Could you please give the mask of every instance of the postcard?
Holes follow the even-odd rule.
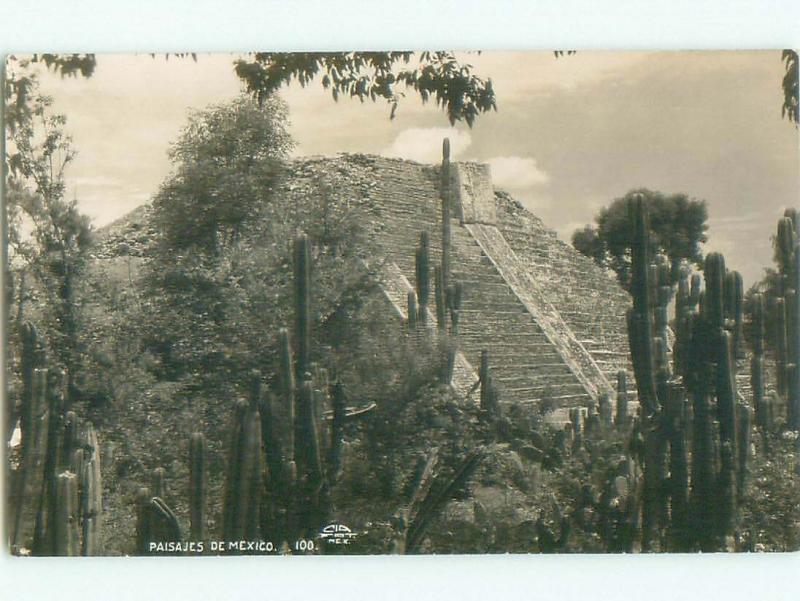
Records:
[[[380,51],[214,54],[9,54],[4,57],[3,203],[5,528],[9,553],[20,556],[139,556],[623,553],[796,551],[800,548],[800,228],[798,217],[798,59],[795,51]]]

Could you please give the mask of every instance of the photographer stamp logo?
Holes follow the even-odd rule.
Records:
[[[320,531],[320,538],[324,540],[329,544],[346,545],[350,544],[358,534],[353,532],[350,528],[343,524],[334,523],[326,526]]]

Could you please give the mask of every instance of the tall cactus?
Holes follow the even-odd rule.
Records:
[[[609,395],[606,393],[602,393],[599,398],[598,402],[600,423],[605,428],[611,428],[613,417],[611,403]]]
[[[747,480],[748,464],[751,446],[751,433],[752,413],[750,407],[740,403],[737,407],[738,414],[737,453],[737,498],[741,499],[744,495]]]
[[[417,328],[417,323],[419,315],[419,310],[417,304],[417,294],[412,290],[407,291],[407,320],[408,332],[411,333],[415,332]]]
[[[156,467],[152,473],[152,485],[151,489],[154,497],[155,496],[166,500],[166,470],[162,467]]]
[[[295,341],[297,346],[296,363],[296,379],[301,382],[310,368],[311,329],[311,292],[310,275],[311,265],[310,246],[308,237],[304,234],[296,238],[294,244],[294,275],[295,297],[295,322],[296,330]]]
[[[341,470],[341,453],[343,440],[346,411],[346,400],[343,386],[338,379],[332,387],[332,401],[333,409],[331,429],[331,438],[328,455],[328,477],[330,484],[333,484],[338,477]]]
[[[442,334],[446,329],[446,303],[442,271],[440,267],[436,266],[434,269],[434,289],[435,311],[437,322],[437,328]]]
[[[725,282],[725,289],[726,301],[725,299],[726,316],[728,320],[728,327],[732,333],[733,337],[732,341],[734,359],[744,356],[742,347],[743,327],[743,311],[744,301],[743,282],[741,274],[736,271],[731,271],[726,275]]]
[[[181,540],[181,533],[177,518],[171,508],[159,497],[152,496],[147,488],[140,488],[137,494],[137,510],[136,547],[137,553],[141,555],[158,555],[168,553],[159,549],[159,543],[164,543]]]
[[[743,481],[746,459],[739,442],[742,432],[738,419],[744,413],[736,404],[734,339],[741,324],[741,286],[738,274],[728,275],[723,257],[717,253],[708,254],[704,267],[705,291],[701,293],[696,278],[680,283],[676,302],[679,358],[676,371],[681,378],[681,384],[669,372],[663,328],[663,306],[666,293],[652,282],[659,277],[659,268],[648,267],[647,219],[643,199],[638,196],[630,205],[633,234],[632,263],[632,293],[635,301],[628,317],[630,342],[639,397],[643,408],[644,458],[643,549],[651,549],[658,540],[658,529],[669,526],[671,544],[680,551],[696,546],[705,551],[720,549],[732,531],[737,503],[737,486]],[[691,470],[688,465],[687,433],[689,426],[684,399],[684,390],[691,397]],[[664,464],[668,454],[669,471]]]
[[[617,374],[617,388],[616,411],[616,425],[619,430],[623,430],[627,428],[629,424],[628,409],[627,372],[624,370],[619,370]]]
[[[81,490],[80,498],[82,527],[82,539],[81,554],[85,556],[95,556],[100,554],[100,536],[102,505],[102,500],[99,481],[96,468],[99,459],[93,458],[84,463],[82,472],[80,476]]]
[[[768,411],[765,405],[764,356],[765,320],[765,307],[763,295],[757,294],[752,297],[751,314],[752,333],[751,338],[753,351],[750,366],[750,378],[756,422],[757,426],[765,433],[770,427],[768,416]]]
[[[440,195],[442,210],[442,245],[441,268],[442,292],[446,291],[449,287],[450,282],[451,258],[451,206],[450,173],[450,142],[448,138],[443,139],[442,154]]]
[[[800,362],[800,225],[797,210],[787,209],[783,218],[779,219],[776,240],[776,246],[780,280],[779,292],[780,296],[775,303],[776,317],[778,384],[779,393],[787,400],[787,424],[790,429],[800,430]]]
[[[791,427],[800,431],[800,241],[794,247],[792,270],[790,278],[793,286],[794,294],[787,297],[792,302],[788,317],[789,336],[787,342],[792,369],[787,375],[788,381],[788,396],[792,411],[793,420]],[[796,238],[800,240],[800,233]],[[797,229],[800,225],[795,225]],[[795,215],[797,221],[797,213]]]
[[[295,455],[297,466],[299,495],[301,495],[301,508],[299,518],[299,527],[302,533],[308,534],[315,531],[322,523],[326,509],[326,486],[321,455],[318,422],[314,400],[314,392],[312,380],[308,379],[301,384],[297,398],[295,441]]]
[[[279,383],[280,405],[281,410],[279,416],[284,424],[294,424],[295,418],[295,401],[296,387],[295,370],[293,364],[291,347],[288,330],[281,327],[279,334]],[[287,427],[282,429],[281,442],[285,456],[287,467],[294,462],[294,427]]]
[[[783,398],[787,398],[788,386],[787,376],[788,372],[788,347],[787,322],[787,314],[784,297],[779,297],[774,300],[773,308],[775,321],[775,348],[777,372],[776,377],[777,390]],[[788,412],[790,422],[791,420],[791,406],[787,406]]]
[[[76,474],[64,472],[57,477],[57,495],[56,518],[54,526],[55,534],[54,538],[55,542],[54,553],[59,556],[76,556],[80,554],[78,527],[78,483]]]
[[[630,348],[639,398],[645,416],[653,415],[659,407],[656,392],[654,349],[652,325],[652,301],[649,266],[650,258],[648,221],[643,196],[637,194],[629,206],[629,218],[631,222],[632,238],[632,265],[631,292],[633,299],[633,306],[628,312],[627,318]]]
[[[670,383],[664,409],[666,435],[669,445],[669,469],[668,492],[670,500],[670,533],[673,540],[673,547],[682,550],[690,549],[691,537],[689,518],[689,465],[686,426],[687,420],[684,401],[684,392],[680,384]]]
[[[48,397],[48,430],[46,456],[44,467],[44,489],[36,524],[33,548],[33,553],[37,555],[49,555],[53,553],[54,546],[53,533],[53,526],[55,519],[57,477],[60,472],[64,420],[63,409],[66,386],[66,377],[64,371],[59,371],[54,378],[56,384]]]
[[[206,443],[205,438],[201,432],[195,432],[190,436],[189,447],[189,498],[190,536],[193,541],[204,541],[206,537],[207,472],[206,465]]]
[[[729,332],[723,331],[720,335],[720,353],[717,366],[717,415],[719,423],[720,443],[720,469],[718,477],[718,504],[719,528],[722,536],[732,535],[736,506],[736,453],[738,452],[737,437],[738,432],[733,363],[733,352],[732,337]]]
[[[417,298],[419,306],[419,320],[424,326],[427,321],[427,310],[429,302],[431,289],[430,282],[430,246],[429,235],[427,231],[421,231],[419,244],[416,250],[415,263],[415,275]]]
[[[35,402],[34,391],[34,372],[36,368],[44,367],[42,346],[42,342],[35,326],[31,322],[27,322],[23,325],[22,332],[21,373],[22,377],[22,390],[20,423],[21,437],[24,446],[24,440],[32,428],[32,409],[31,404]]]
[[[82,545],[82,554],[89,556],[102,554],[101,536],[103,512],[102,497],[101,462],[100,449],[96,432],[92,423],[87,422],[83,445],[86,457],[79,475],[80,479],[81,499],[81,516],[83,532]]]
[[[12,486],[12,510],[11,545],[13,549],[22,546],[30,548],[34,542],[42,538],[41,531],[37,537],[36,529],[37,523],[42,524],[42,503],[45,498],[47,476],[45,470],[48,457],[47,447],[49,436],[49,415],[47,401],[48,368],[33,368],[29,396],[23,400],[22,423],[26,425],[22,432],[20,465],[16,473],[16,480]]]
[[[482,417],[488,421],[494,421],[500,417],[500,409],[498,401],[497,390],[490,372],[488,350],[482,350],[479,374],[480,394],[480,408]]]
[[[257,400],[251,398],[250,402],[243,400],[237,401],[234,418],[227,471],[223,532],[225,540],[258,540],[260,536],[260,512],[263,468],[261,424]]]

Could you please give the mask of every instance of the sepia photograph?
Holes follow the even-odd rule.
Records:
[[[99,54],[15,53],[4,55],[3,156],[4,520],[7,552],[15,556],[138,556],[750,553],[800,551],[800,152],[797,51],[793,50],[383,51]]]

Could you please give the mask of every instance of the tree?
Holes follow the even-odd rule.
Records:
[[[194,113],[170,151],[174,168],[153,201],[152,219],[161,233],[146,263],[142,312],[149,317],[143,328],[143,345],[161,360],[163,378],[179,378],[185,374],[201,394],[228,392],[249,380],[249,369],[267,370],[278,346],[268,343],[291,320],[292,302],[290,241],[300,231],[307,234],[312,246],[315,283],[313,305],[322,316],[335,305],[350,283],[364,276],[359,257],[369,254],[369,246],[360,236],[362,221],[350,217],[362,208],[334,187],[328,187],[312,174],[302,204],[281,186],[285,160],[293,144],[286,131],[286,106],[277,96],[260,104],[247,96]]]
[[[321,74],[321,82],[324,88],[330,90],[334,101],[341,96],[355,97],[362,101],[383,99],[391,105],[390,117],[394,116],[405,89],[410,89],[418,93],[424,102],[433,99],[446,113],[451,124],[463,120],[471,127],[479,114],[497,108],[491,80],[484,80],[472,74],[472,65],[459,63],[453,52],[437,51],[419,52],[417,65],[412,64],[415,52],[397,52],[279,53],[255,53],[235,62],[235,71],[259,102],[293,80],[305,86]]]
[[[630,269],[631,230],[627,211],[628,201],[636,193],[643,193],[650,219],[650,238],[655,246],[652,252],[665,255],[670,263],[672,281],[677,283],[684,261],[699,266],[703,259],[700,245],[706,241],[707,213],[705,201],[690,199],[685,193],[667,194],[646,189],[638,189],[629,191],[624,197],[615,199],[608,207],[601,209],[595,218],[596,227],[589,225],[573,233],[573,244],[578,251],[594,260],[600,267],[612,269],[616,273],[621,285],[629,290]]]
[[[602,265],[606,254],[605,246],[598,233],[589,223],[583,228],[575,231],[572,236],[572,245],[582,254],[593,259],[597,263]]]
[[[67,373],[69,403],[76,397],[76,376],[81,364],[79,333],[80,312],[76,299],[76,289],[87,266],[89,249],[93,240],[89,218],[78,211],[76,200],[65,200],[64,170],[75,157],[70,138],[64,133],[65,116],[50,113],[51,99],[37,93],[37,86],[34,80],[28,90],[33,93],[28,103],[30,112],[16,121],[10,140],[13,147],[8,159],[9,174],[7,203],[5,208],[9,226],[7,243],[14,251],[7,264],[9,277],[14,263],[17,274],[33,276],[35,285],[45,296],[43,319],[47,323],[46,340]],[[23,319],[24,290],[19,290],[18,321]]]
[[[176,173],[163,184],[153,202],[155,219],[162,232],[161,241],[168,253],[191,250],[216,255],[226,246],[236,241],[245,225],[257,215],[259,207],[267,200],[269,184],[277,174],[293,143],[286,129],[287,111],[285,103],[276,97],[268,98],[260,105],[245,96],[230,103],[217,105],[194,113],[179,138],[170,148],[169,157],[176,166]]]

